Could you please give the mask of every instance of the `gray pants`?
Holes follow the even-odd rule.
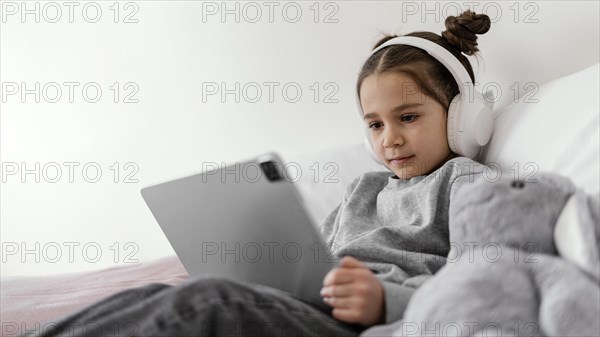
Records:
[[[42,336],[182,336],[258,336],[262,337],[275,336],[357,336],[366,328],[357,324],[347,324],[339,321],[331,316],[331,308],[325,304],[309,303],[282,291],[264,286],[231,281],[225,279],[204,277],[189,280],[177,286],[154,284],[127,290],[113,295],[65,318],[54,325],[44,330]]]

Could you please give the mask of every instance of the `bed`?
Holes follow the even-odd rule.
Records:
[[[514,174],[514,163],[535,163],[538,170],[549,170],[571,176],[577,185],[592,193],[598,193],[598,158],[600,151],[598,144],[600,124],[598,102],[600,68],[597,64],[575,74],[559,79],[539,89],[540,106],[511,105],[497,118],[496,135],[505,136],[502,142],[495,139],[488,148],[483,161],[502,164],[502,174]],[[157,260],[129,266],[115,267],[88,272],[36,277],[4,277],[1,282],[2,336],[14,336],[27,331],[40,331],[62,316],[119,291],[156,282],[175,285],[187,279],[188,275],[176,256],[169,256]],[[298,186],[309,206],[310,212],[315,220],[322,219],[341,197],[344,187],[353,177],[370,170],[382,170],[381,166],[370,160],[365,149],[365,143],[355,143],[295,159],[305,170],[314,162],[336,161],[339,165],[338,183],[317,184],[306,178],[300,179]],[[530,123],[538,118],[553,118],[547,113],[555,109],[557,121],[543,130],[536,131],[536,136],[544,132],[549,140],[555,134],[562,134],[560,121],[565,107],[560,105],[562,100],[550,99],[556,96],[556,89],[564,93],[570,91],[572,102],[577,102],[578,114],[575,118],[581,133],[571,136],[567,135],[555,141],[553,154],[544,150],[548,143],[530,136],[527,126],[521,123],[528,120],[519,117],[526,115]],[[536,149],[539,154],[535,159],[522,150],[522,144],[525,138],[529,149]],[[522,140],[516,136],[518,132],[524,132]],[[351,163],[368,163],[359,167]],[[522,126],[525,130],[519,131]]]
[[[539,42],[531,55],[527,54],[502,60],[501,56],[486,58],[487,71],[481,69],[484,81],[499,78],[534,84],[529,91],[520,92],[517,99],[502,97],[495,105],[495,127],[491,142],[480,155],[479,161],[500,167],[502,174],[515,174],[516,167],[526,174],[535,171],[551,171],[571,177],[577,186],[592,194],[600,192],[600,124],[599,91],[600,67],[598,63],[598,18],[596,5],[596,14],[583,16],[590,24],[579,22],[574,8],[554,33],[562,31],[562,35],[552,35],[553,39],[561,42]],[[36,277],[3,277],[0,282],[1,336],[14,336],[27,332],[39,332],[65,315],[119,291],[156,282],[175,285],[187,280],[188,275],[176,256],[169,256],[133,265],[101,269],[95,271]],[[313,162],[337,162],[339,169],[336,182],[317,183],[304,176],[297,184],[315,221],[320,221],[339,203],[345,187],[353,178],[365,172],[385,169],[369,158],[364,142],[357,142],[293,158],[283,158],[298,163],[307,171]],[[547,32],[542,29],[529,31],[538,34],[536,41],[546,40]],[[524,26],[515,26],[501,35],[506,37],[519,32]],[[576,27],[591,27],[588,39],[579,35],[585,29]],[[548,19],[561,17],[556,7]],[[515,41],[515,45],[526,45],[526,42]],[[588,55],[570,57],[571,53]],[[481,49],[485,51],[486,43],[482,42]],[[536,65],[536,60],[543,59],[543,63]],[[411,31],[409,23],[403,30]],[[496,40],[497,44],[509,43]]]

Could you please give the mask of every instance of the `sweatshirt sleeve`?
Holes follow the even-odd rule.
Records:
[[[324,239],[328,241],[327,243],[331,244],[328,239],[330,238],[331,234],[336,232],[339,226],[341,213],[347,201],[348,197],[352,192],[356,186],[360,177],[356,177],[346,188],[344,195],[341,202],[322,220],[319,226],[321,235]]]
[[[419,286],[433,276],[430,275],[419,275],[405,280],[402,284],[386,281],[381,281],[384,289],[385,309],[385,324],[388,324],[397,321],[403,317],[407,306],[412,296]]]

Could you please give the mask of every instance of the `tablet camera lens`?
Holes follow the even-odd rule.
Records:
[[[277,169],[277,165],[275,162],[271,161],[267,161],[260,164],[263,171],[266,175],[268,180],[271,181],[276,181],[281,180],[281,176],[278,171]]]

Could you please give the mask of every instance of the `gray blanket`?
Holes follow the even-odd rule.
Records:
[[[539,173],[532,179],[519,182],[507,177],[495,182],[483,180],[459,189],[450,204],[450,236],[452,248],[445,265],[435,276],[420,287],[411,299],[402,320],[392,324],[372,327],[360,335],[365,337],[384,336],[600,336],[600,222],[599,217],[600,195],[588,195],[574,187],[570,179],[549,173]]]

